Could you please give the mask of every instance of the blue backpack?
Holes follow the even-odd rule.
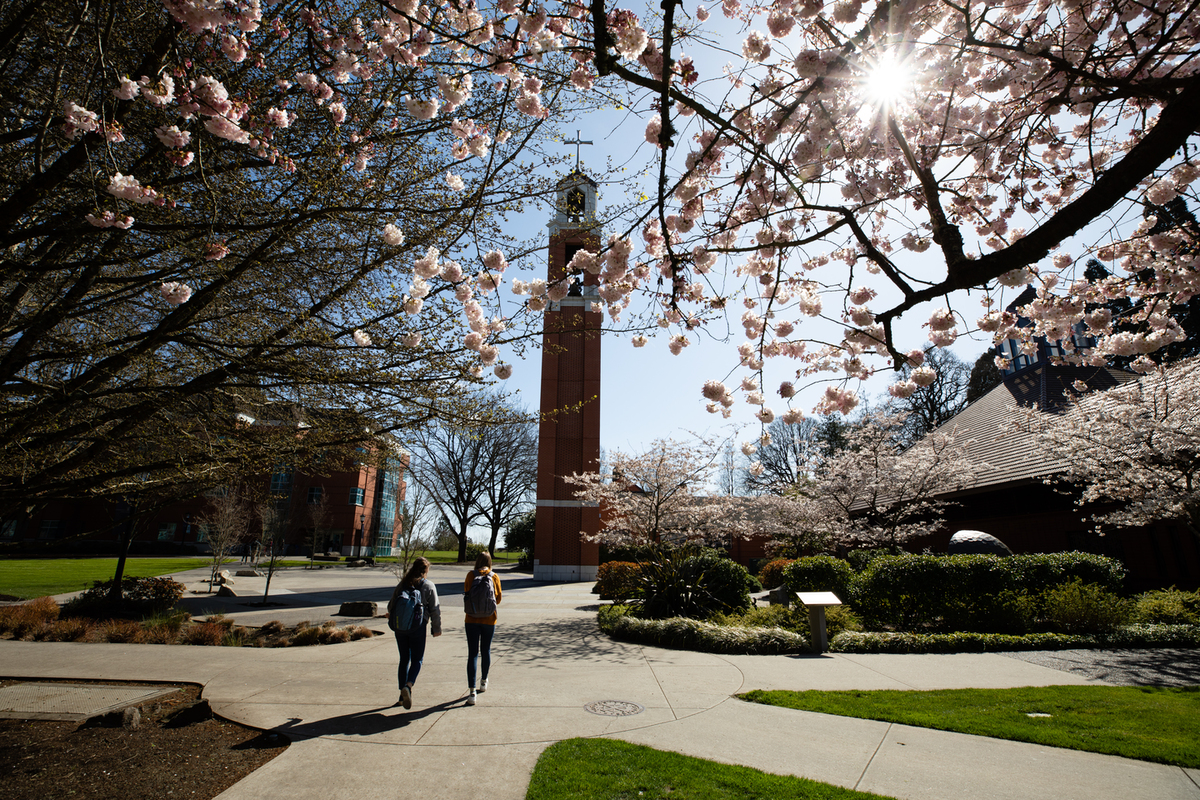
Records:
[[[393,631],[406,631],[418,628],[423,624],[423,601],[420,586],[406,587],[402,583],[397,585],[388,607],[388,626]]]

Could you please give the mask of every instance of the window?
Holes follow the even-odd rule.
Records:
[[[18,524],[17,520],[5,520],[0,525],[0,538],[7,539],[16,539],[18,532]]]
[[[39,529],[39,539],[47,540],[58,538],[62,524],[60,520],[42,520]]]
[[[284,465],[278,465],[271,477],[270,491],[273,494],[286,496],[291,494],[293,481],[293,472],[291,468]]]
[[[201,523],[197,527],[196,543],[201,543],[209,541],[209,528],[207,524]]]
[[[176,529],[176,523],[166,523],[159,526],[158,539],[160,541],[174,541]]]
[[[350,490],[349,504],[359,506],[363,506],[365,502],[365,488],[354,488]]]
[[[316,487],[310,487],[307,492],[307,503],[310,505],[315,505],[320,504],[323,500],[323,487],[318,486]]]

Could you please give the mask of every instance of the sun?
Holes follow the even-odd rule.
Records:
[[[897,59],[892,53],[886,53],[870,69],[863,80],[863,88],[867,99],[874,105],[890,108],[896,106],[911,92],[914,82],[914,75],[910,66]]]

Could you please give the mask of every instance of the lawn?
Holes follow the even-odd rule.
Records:
[[[739,696],[745,700],[807,711],[885,721],[895,723],[1087,751],[1200,769],[1200,686],[1176,688],[1162,687],[1053,686],[1010,689],[973,689],[922,691],[752,691]]]
[[[543,752],[532,774],[526,800],[703,800],[871,800],[884,796],[854,791],[802,778],[769,774],[743,766],[727,765],[610,739],[568,739],[552,745]]]
[[[116,573],[117,558],[55,558],[51,559],[0,559],[0,593],[26,599],[77,591],[90,587],[94,581],[110,580]],[[163,575],[207,566],[212,563],[210,558],[131,558],[126,561],[125,575],[133,577],[146,577]]]

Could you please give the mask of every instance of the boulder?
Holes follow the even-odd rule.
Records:
[[[373,617],[377,614],[378,606],[376,602],[372,601],[353,601],[342,603],[339,609],[338,615],[342,616],[359,617]]]
[[[368,566],[366,559],[355,559],[347,562],[347,566],[351,568],[359,568]]]
[[[786,584],[785,584],[768,591],[768,597],[771,605],[782,605],[788,608],[794,598],[794,594]]]
[[[239,577],[261,577],[261,573],[255,569],[239,569],[235,574]]]
[[[226,585],[223,585],[216,593],[218,597],[238,597],[237,593],[233,589]]]
[[[1009,547],[995,537],[982,531],[966,530],[956,532],[951,538],[946,552],[951,555],[960,554],[979,554],[1003,556],[1009,556],[1013,554]]]
[[[231,573],[227,570],[222,570],[218,575],[218,582],[222,585],[231,585],[235,582],[232,579]]]

